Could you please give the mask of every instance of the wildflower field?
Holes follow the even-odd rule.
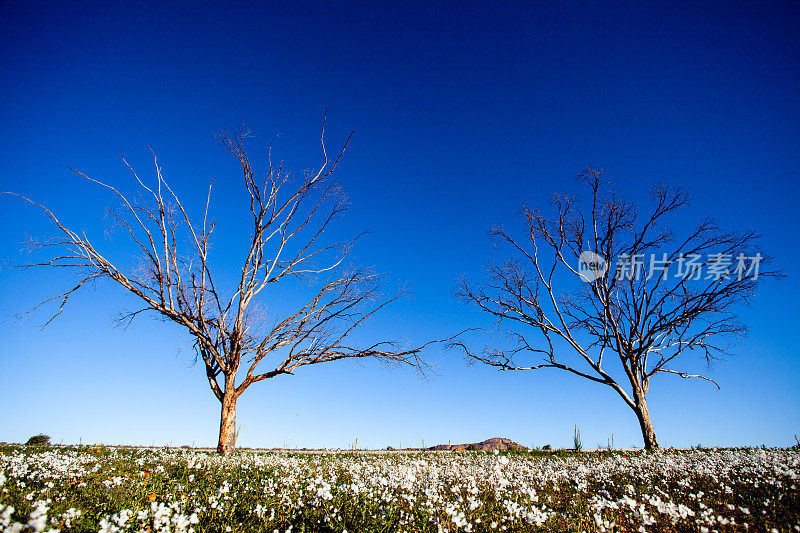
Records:
[[[446,531],[800,531],[800,451],[780,449],[694,450],[587,452],[410,452],[380,453],[348,452],[309,453],[240,451],[224,457],[186,449],[133,449],[92,447],[10,446],[0,446],[0,530],[9,531],[265,531],[269,532]]]

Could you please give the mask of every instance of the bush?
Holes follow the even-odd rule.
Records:
[[[577,425],[575,425],[574,430],[574,447],[575,451],[581,451],[582,447],[582,443],[580,430],[577,427]]]
[[[47,435],[43,434],[40,434],[30,437],[26,443],[26,445],[49,445],[51,437]]]

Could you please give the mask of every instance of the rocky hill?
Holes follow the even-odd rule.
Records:
[[[478,443],[450,445],[452,444],[443,444],[427,448],[431,450],[460,451],[472,450],[483,451],[516,449],[519,450],[526,450],[527,448],[507,438],[494,437]]]

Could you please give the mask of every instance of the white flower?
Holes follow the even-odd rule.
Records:
[[[4,527],[8,527],[10,523],[11,517],[15,509],[11,506],[4,507],[1,503],[0,505],[0,526]]]

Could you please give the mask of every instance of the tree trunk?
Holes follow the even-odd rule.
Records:
[[[236,432],[236,406],[237,398],[233,381],[226,379],[226,387],[221,404],[221,414],[219,436],[217,452],[221,454],[226,454],[235,450]]]
[[[638,419],[642,433],[645,450],[651,450],[658,449],[659,447],[645,399],[645,393],[640,389],[635,387],[633,391],[636,405],[634,409]]]

